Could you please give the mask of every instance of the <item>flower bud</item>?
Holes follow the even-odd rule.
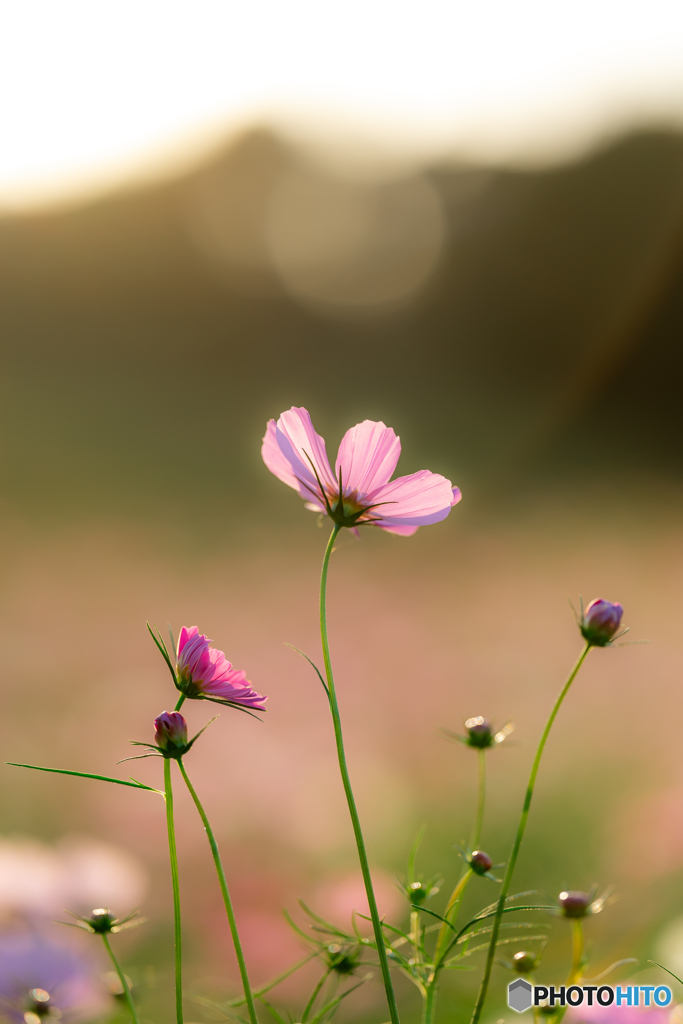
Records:
[[[595,599],[585,609],[580,627],[582,635],[591,646],[605,647],[618,631],[623,613],[623,607],[618,603],[612,603],[603,599]]]
[[[181,753],[186,750],[188,742],[187,722],[179,712],[165,712],[155,719],[155,740],[159,749],[170,754]]]
[[[493,742],[492,724],[480,715],[466,720],[465,725],[468,734],[467,741],[468,745],[481,749],[489,748]]]
[[[516,952],[512,959],[512,965],[515,972],[522,975],[530,973],[537,967],[537,960],[533,953],[522,951]]]
[[[115,916],[106,908],[97,908],[92,911],[90,917],[86,919],[87,923],[92,931],[98,934],[107,934],[112,931],[116,922]]]
[[[483,875],[490,871],[493,865],[491,857],[483,851],[478,850],[473,852],[469,859],[469,863],[472,869],[476,874]]]
[[[562,891],[559,896],[559,902],[562,914],[564,916],[571,919],[580,919],[590,914],[590,908],[592,900],[591,896],[587,893],[579,891]]]

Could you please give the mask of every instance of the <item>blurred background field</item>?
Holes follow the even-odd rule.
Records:
[[[264,725],[225,710],[187,761],[221,840],[251,970],[258,984],[301,956],[301,945],[280,916],[300,898],[343,925],[364,904],[324,698],[314,674],[284,643],[318,657],[317,582],[326,533],[261,463],[259,449],[266,420],[292,405],[307,406],[332,455],[346,428],[365,418],[382,419],[402,436],[401,474],[428,467],[461,485],[464,500],[447,520],[406,540],[373,534],[343,538],[333,560],[330,595],[331,639],[354,779],[383,911],[394,920],[406,912],[396,885],[418,827],[427,823],[420,868],[453,881],[460,867],[454,845],[468,837],[475,792],[475,757],[438,733],[476,714],[517,725],[509,744],[492,754],[483,846],[497,862],[505,859],[537,737],[580,643],[567,598],[603,596],[624,603],[630,636],[647,644],[594,652],[552,733],[516,881],[556,897],[560,890],[615,886],[620,899],[589,924],[596,972],[622,956],[657,957],[683,971],[683,773],[680,767],[683,447],[683,131],[674,95],[668,108],[609,118],[541,157],[487,147],[450,145],[417,147],[409,159],[369,141],[334,145],[334,122],[304,133],[265,113],[145,176],[17,205],[8,193],[0,227],[0,583],[5,759],[113,774],[131,739],[150,740],[153,718],[176,699],[144,623],[199,625],[271,700]],[[0,918],[7,934],[36,920],[54,940],[89,949],[88,940],[49,923],[64,912],[106,905],[123,914],[139,904],[149,923],[117,941],[149,1021],[168,1020],[172,1010],[170,890],[162,802],[151,795],[4,767],[0,799]],[[190,991],[223,997],[238,992],[237,974],[202,831],[190,803],[177,792]],[[442,1020],[467,1020],[479,973],[450,980]],[[380,987],[373,981],[339,1019],[380,1024],[385,1018]],[[570,961],[567,922],[556,921],[542,976],[554,981]],[[295,1014],[315,976],[313,966],[283,987],[283,1002]],[[128,769],[152,786],[160,783],[159,764],[146,760]],[[489,1021],[500,1019],[506,975],[498,971]],[[496,897],[491,882],[470,887],[474,908]],[[418,1001],[406,985],[401,991],[408,1022],[419,1019]],[[212,716],[195,703],[187,713],[193,730]],[[190,1001],[187,1020],[218,1019]]]

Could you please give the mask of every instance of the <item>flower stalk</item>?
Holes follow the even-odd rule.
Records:
[[[258,1024],[253,995],[249,979],[231,899],[228,888],[225,874],[215,837],[202,804],[189,778],[181,758],[178,763],[182,776],[198,811],[206,832],[213,858],[227,916],[241,978],[242,984],[251,1024]]]
[[[129,1010],[133,1024],[139,1024],[139,1021],[129,985],[126,977],[114,953],[109,940],[108,934],[103,932],[101,936],[108,955],[114,967],[122,987],[123,994]]]
[[[171,759],[164,758],[164,790],[166,805],[167,829],[173,896],[174,922],[175,980],[176,1024],[183,1024],[182,954],[182,940],[178,866],[176,844],[173,805],[173,797],[171,777]]]
[[[326,597],[329,563],[336,539],[341,527],[335,523],[328,542],[322,564],[320,591],[320,621],[321,639],[326,677],[329,694],[329,703],[332,716],[340,772],[349,810],[371,917],[379,962],[392,1024],[399,1024],[399,1018],[386,950],[382,926],[379,915],[361,826],[349,775],[344,748],[342,729],[330,655],[327,626],[326,605]]]
[[[481,1015],[488,989],[504,907],[510,888],[512,877],[525,831],[537,776],[544,749],[553,724],[568,692],[593,644],[588,640],[557,699],[544,729],[533,763],[517,831],[504,876],[496,913],[493,923],[483,978],[470,1024],[477,1024]]]

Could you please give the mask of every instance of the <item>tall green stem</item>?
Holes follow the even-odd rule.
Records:
[[[178,1024],[183,1024],[182,962],[182,943],[180,902],[178,868],[173,808],[173,797],[171,779],[171,762],[170,758],[164,758],[164,779],[169,853],[173,894],[174,918],[176,1020]]]
[[[537,775],[546,742],[555,719],[566,696],[586,657],[591,645],[587,643],[578,659],[556,701],[542,735],[532,767],[517,832],[505,872],[495,918],[493,924],[483,979],[473,1013],[471,1024],[475,1024],[479,1021],[487,993],[503,911],[510,887],[512,878],[525,830]]]
[[[485,804],[486,782],[486,749],[481,748],[477,750],[478,774],[478,796],[476,816],[470,841],[471,850],[475,851],[478,847],[481,837],[483,822]]]
[[[435,1015],[441,964],[445,948],[452,934],[452,930],[444,922],[439,932],[434,955],[434,972],[427,984],[427,992],[423,1010],[422,1024],[432,1024]],[[477,749],[478,785],[477,807],[470,840],[470,847],[472,851],[476,850],[480,841],[483,823],[486,791],[486,748]],[[444,915],[445,920],[453,924],[460,899],[473,873],[466,865],[448,901]]]
[[[118,962],[112,949],[107,934],[101,932],[104,945],[115,969],[120,981],[125,999],[134,1024],[139,1024],[138,1018],[128,982],[124,973]]]
[[[320,592],[320,620],[321,638],[330,705],[333,722],[339,766],[352,824],[374,932],[380,966],[392,1024],[399,1024],[399,1018],[382,929],[373,887],[360,821],[356,806],[345,757],[342,730],[329,649],[326,614],[326,598],[327,580],[330,558],[340,528],[336,523],[329,538],[322,565]]]
[[[572,929],[572,965],[567,985],[576,984],[580,979],[583,967],[584,944],[583,921],[580,919],[575,919],[571,921]]]
[[[201,818],[208,838],[224,903],[237,960],[251,1024],[258,1024],[254,1001],[233,908],[221,859],[216,841],[207,816],[196,792],[189,779],[183,762],[179,759],[178,764],[184,780]]]

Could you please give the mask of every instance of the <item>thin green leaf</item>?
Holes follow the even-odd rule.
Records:
[[[146,624],[150,635],[165,661],[169,669],[175,686],[178,687],[176,674],[169,655],[166,645],[160,632],[155,624],[156,635],[148,621]]]
[[[497,910],[494,910],[490,913],[481,913],[467,923],[454,938],[444,954],[444,961],[451,950],[465,932],[473,925],[479,921],[495,916]],[[520,911],[545,910],[556,910],[556,906],[540,905],[522,905],[511,907],[503,907],[502,914]]]
[[[27,768],[40,771],[84,778],[88,778],[112,783],[157,793],[164,797],[163,791],[151,787],[134,780],[130,781],[105,776],[97,774],[69,770],[57,769],[27,764],[10,762],[6,762],[7,765]]]
[[[279,1024],[288,1024],[284,1019],[275,1009],[269,1002],[262,998],[258,1000],[268,1011],[276,1022]]]
[[[414,910],[420,910],[436,918],[445,924],[455,932],[455,928],[453,924],[445,918],[437,913],[425,907],[420,907],[420,906],[411,904]]]
[[[424,823],[419,829],[410,851],[408,861],[408,869],[407,867],[408,881],[412,884],[415,880],[414,872],[416,857],[427,827]]]
[[[301,656],[309,663],[316,673],[323,687],[329,700],[329,689],[320,671],[311,658],[293,644],[285,643],[285,645],[296,652]]]
[[[321,1008],[321,1009],[315,1017],[311,1018],[310,1024],[319,1024],[328,1013],[339,1005],[347,996],[351,994],[365,983],[365,979],[364,979],[337,997]]]
[[[259,722],[263,721],[254,712],[239,704],[231,701],[218,698],[214,698],[203,695],[196,699],[198,699],[213,702],[224,706],[231,707],[244,713],[249,715]],[[264,709],[257,709],[266,713],[267,709],[263,708]]]
[[[654,964],[662,969],[680,983],[683,984],[683,980],[676,975],[671,971],[663,965],[656,961],[652,960],[648,960],[647,962]]]
[[[637,964],[639,961],[635,958],[625,958],[617,961],[608,966],[605,970],[595,977],[591,978],[584,978],[583,980],[587,983],[591,984],[595,981],[599,981],[603,979],[619,967],[629,963],[633,963]]]

